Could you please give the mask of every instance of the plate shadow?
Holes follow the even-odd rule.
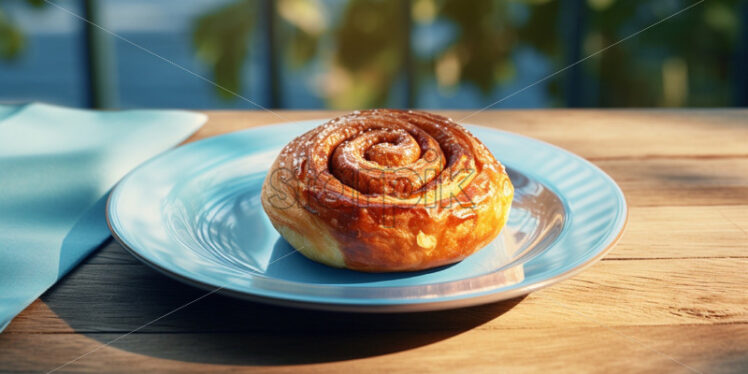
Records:
[[[149,356],[191,362],[239,365],[290,365],[341,361],[388,354],[411,349],[444,340],[484,324],[499,317],[521,302],[522,298],[479,306],[445,311],[391,314],[325,312],[273,306],[212,294],[115,342],[111,346],[120,349]],[[104,343],[140,327],[204,295],[205,291],[174,281],[132,258],[116,241],[109,241],[97,254],[92,256],[41,297],[43,302],[77,332]]]

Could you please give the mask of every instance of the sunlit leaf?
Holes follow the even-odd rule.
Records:
[[[277,4],[279,19],[283,21],[290,26],[290,32],[288,36],[288,42],[286,46],[285,54],[288,58],[292,67],[300,67],[310,62],[317,56],[319,43],[321,35],[327,30],[329,21],[327,15],[329,11],[319,0],[279,0]]]
[[[5,59],[11,59],[17,57],[25,45],[25,39],[20,29],[14,24],[11,21],[0,8],[0,58]]]
[[[225,98],[234,98],[241,88],[242,76],[242,66],[247,55],[250,39],[252,34],[255,17],[256,3],[249,0],[241,0],[225,6],[200,17],[196,20],[193,35],[193,40],[198,58],[212,67],[216,83],[221,86],[216,88],[219,94]]]
[[[406,51],[409,31],[405,22],[410,15],[410,11],[401,0],[383,0],[379,1],[351,0],[346,5],[342,21],[335,33],[336,46],[334,63],[348,71],[353,81],[350,86],[353,91],[342,92],[330,98],[330,103],[336,107],[374,107],[384,105],[396,77],[404,68]]]
[[[461,80],[471,83],[481,89],[486,94],[492,91],[496,83],[494,79],[496,70],[498,66],[509,64],[510,54],[517,40],[516,30],[510,27],[506,2],[500,2],[489,0],[481,0],[470,2],[471,6],[465,6],[465,1],[455,0],[443,0],[438,14],[456,24],[459,31],[459,35],[452,48],[444,52],[445,54],[437,58],[437,68],[444,65],[438,63],[451,53],[456,53]],[[439,81],[439,70],[437,70],[437,80]],[[510,68],[503,71],[512,71]]]
[[[36,7],[40,7],[44,6],[46,2],[43,0],[26,0],[27,3],[31,5]]]

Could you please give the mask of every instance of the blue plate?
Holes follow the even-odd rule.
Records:
[[[163,273],[196,286],[243,298],[277,304],[331,310],[379,312],[436,310],[481,304],[520,296],[572,276],[601,258],[621,236],[627,216],[627,207],[621,190],[609,176],[582,158],[549,144],[515,134],[477,126],[467,126],[508,169],[515,188],[515,198],[507,225],[501,235],[489,245],[463,261],[454,265],[413,273],[372,274],[332,268],[311,261],[293,250],[272,227],[260,204],[260,190],[267,171],[281,148],[296,136],[324,122],[317,120],[262,127],[210,138],[177,148],[147,162],[122,179],[111,194],[108,204],[108,221],[115,238],[136,257]]]

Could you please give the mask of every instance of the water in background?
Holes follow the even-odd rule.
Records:
[[[605,79],[585,79],[583,83],[588,106],[721,106],[738,103],[730,97],[744,97],[746,74],[732,48],[742,41],[737,15],[730,8],[731,0],[721,0],[679,17],[670,29],[664,26],[626,43],[626,49],[611,50],[602,56],[585,63],[586,75],[597,74]],[[213,80],[213,69],[197,58],[192,34],[196,18],[237,0],[127,0],[102,0],[100,24],[128,40],[112,39],[114,45],[117,107],[202,108],[258,109],[256,105],[241,99],[220,97],[215,87],[200,77]],[[49,5],[36,9],[21,0],[5,0],[1,7],[24,32],[27,42],[21,53],[12,60],[0,60],[0,102],[39,101],[82,107],[89,103],[82,21]],[[482,91],[475,85],[461,80],[447,89],[441,86],[433,73],[419,74],[413,106],[424,108],[480,108],[504,98],[495,108],[534,108],[564,105],[561,75],[545,81],[540,80],[567,64],[563,57],[563,43],[555,33],[539,35],[541,45],[547,38],[551,52],[537,50],[538,42],[526,43],[521,40],[513,46],[508,56],[514,69],[510,77],[497,82],[487,91]],[[329,54],[336,49],[329,31],[319,42],[320,54],[301,67],[281,59],[278,63],[278,106],[285,108],[322,108],[334,105],[319,83],[330,76]],[[272,106],[266,40],[260,19],[249,41],[248,53],[241,66],[239,93],[258,105]],[[411,34],[413,54],[425,61],[434,60],[462,31],[438,21],[427,25],[415,25]],[[607,3],[633,12],[620,31],[613,30],[612,40],[616,40],[686,5],[685,0],[673,0],[666,4],[642,2],[627,3],[613,1],[587,1],[588,5]],[[383,106],[408,107],[406,78],[400,73],[389,88]],[[340,25],[345,7],[351,0],[315,0],[324,4],[331,30]],[[583,38],[585,53],[605,47],[600,18],[589,21],[593,30]],[[510,21],[526,22],[531,6],[520,2],[511,2],[507,7]],[[702,28],[692,28],[706,38],[698,49],[699,42],[680,35],[680,29],[694,24]],[[59,3],[75,13],[82,14],[81,1]],[[681,55],[671,56],[664,49],[651,46],[668,46]],[[132,45],[128,41],[153,51],[159,58]],[[707,31],[725,34],[707,34],[701,23],[713,25]],[[641,38],[651,38],[655,43],[639,44]],[[682,42],[691,40],[681,46],[672,47],[673,40]],[[434,2],[430,0],[413,0],[413,4]],[[551,30],[562,26],[553,24]]]
[[[32,9],[19,1],[10,1],[7,9],[25,32],[27,43],[22,53],[15,59],[8,61],[0,60],[0,102],[41,101],[64,105],[82,107],[87,105],[87,94],[82,22],[55,8]],[[196,59],[191,33],[191,23],[199,14],[219,5],[219,1],[174,0],[154,2],[142,0],[124,2],[109,0],[103,2],[103,26],[119,35],[200,76],[211,78],[211,69]],[[217,96],[215,87],[199,78],[120,39],[115,39],[118,108],[140,107],[227,108],[258,109],[255,105],[240,99],[227,100]],[[529,48],[515,50],[513,58],[522,69],[512,82],[497,88],[487,96],[469,84],[460,84],[446,94],[439,89],[434,78],[421,83],[415,105],[425,108],[477,108],[524,87],[550,73],[551,66],[547,59]],[[316,88],[317,77],[327,68],[321,61],[314,61],[303,68],[292,68],[284,64],[281,73],[281,105],[290,108],[318,108],[326,106],[324,99]],[[243,67],[242,95],[262,106],[268,106],[266,64],[262,54],[264,40],[261,33],[254,33],[253,46]],[[550,105],[545,86],[541,83],[503,103],[497,107],[544,107]],[[414,33],[413,46],[435,45],[451,39],[455,30],[444,32],[436,39],[433,30]],[[406,106],[402,83],[397,82],[386,105],[396,107]],[[76,2],[62,4],[78,15],[83,12]]]

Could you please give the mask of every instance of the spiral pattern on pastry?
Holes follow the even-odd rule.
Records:
[[[504,168],[481,142],[461,126],[444,117],[424,112],[391,110],[370,110],[355,112],[332,120],[294,139],[281,152],[273,164],[264,183],[261,200],[272,224],[293,247],[310,259],[333,266],[373,272],[410,271],[426,269],[459,261],[483,247],[497,236],[506,222],[513,195],[513,188]]]

